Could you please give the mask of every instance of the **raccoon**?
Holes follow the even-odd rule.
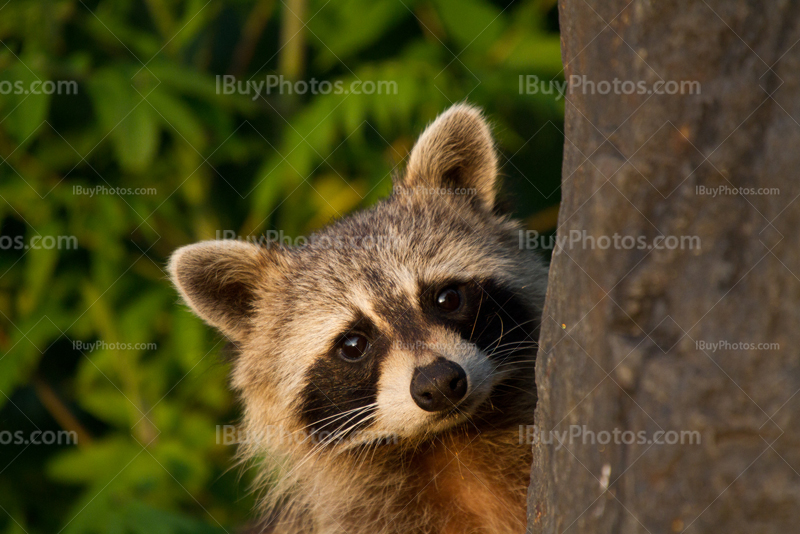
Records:
[[[477,108],[457,103],[426,128],[411,151],[405,172],[395,177],[393,193],[373,207],[331,223],[301,247],[265,246],[231,240],[202,242],[176,250],[169,263],[170,278],[192,310],[236,345],[231,381],[243,404],[241,459],[257,463],[263,510],[257,532],[296,533],[525,533],[527,492],[532,450],[518,438],[520,425],[532,424],[537,397],[534,379],[535,356],[547,275],[543,261],[518,245],[519,225],[497,206],[498,162],[489,126]]]

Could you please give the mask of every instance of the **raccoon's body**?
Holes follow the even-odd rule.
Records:
[[[546,274],[540,260],[518,247],[518,225],[495,210],[497,160],[489,130],[478,110],[458,104],[439,117],[420,137],[391,198],[322,229],[307,246],[295,248],[262,247],[235,241],[204,242],[179,249],[169,264],[173,280],[192,310],[223,332],[237,346],[232,381],[244,404],[245,443],[240,446],[243,458],[263,463],[261,481],[265,489],[262,531],[285,533],[508,533],[525,531],[525,504],[530,468],[530,445],[519,442],[519,425],[532,424],[536,399],[534,363]]]

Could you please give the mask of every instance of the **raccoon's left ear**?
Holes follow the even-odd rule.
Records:
[[[198,316],[219,330],[234,343],[244,340],[251,328],[258,288],[264,284],[265,273],[277,271],[275,254],[254,244],[231,240],[219,240],[202,242],[180,248],[171,256],[168,268],[171,280],[185,301]]]
[[[396,184],[401,190],[405,188],[458,189],[457,194],[468,195],[475,200],[478,207],[490,211],[495,207],[498,167],[494,143],[489,126],[479,109],[465,104],[456,104],[440,115],[422,134],[412,150],[404,177]]]

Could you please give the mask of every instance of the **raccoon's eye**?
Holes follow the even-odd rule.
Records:
[[[369,347],[369,342],[365,336],[358,334],[349,334],[344,337],[340,343],[339,353],[341,358],[347,361],[353,362],[361,359]]]
[[[436,297],[435,301],[438,308],[445,312],[451,312],[455,311],[460,307],[462,299],[461,291],[454,287],[449,287],[442,290]]]

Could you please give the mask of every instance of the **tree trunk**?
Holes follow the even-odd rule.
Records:
[[[561,246],[554,251],[537,368],[539,395],[536,432],[526,431],[535,448],[528,508],[531,533],[784,533],[800,531],[800,356],[800,249],[795,233],[800,226],[800,2],[785,0],[689,0],[685,1],[561,0],[560,10],[565,77],[586,77],[567,96],[562,200],[558,232]],[[699,81],[701,94],[657,94],[649,92],[659,82]],[[643,94],[621,84],[615,92],[613,81],[646,82]],[[657,235],[670,237],[651,249]],[[606,95],[600,81],[612,82]]]

